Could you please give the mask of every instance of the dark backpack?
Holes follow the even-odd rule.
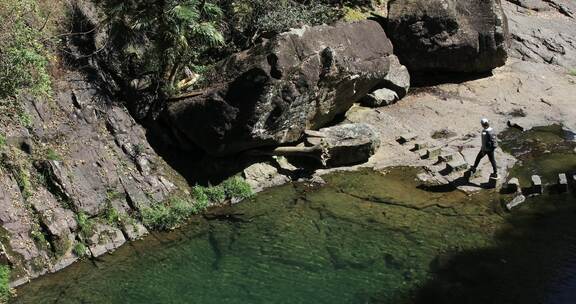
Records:
[[[494,150],[498,147],[497,138],[494,132],[492,131],[486,131],[486,147],[490,150]]]

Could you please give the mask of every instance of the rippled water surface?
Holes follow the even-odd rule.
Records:
[[[59,273],[47,276],[19,289],[15,303],[539,303],[576,303],[570,293],[576,263],[576,201],[573,194],[556,194],[532,199],[510,214],[501,207],[510,197],[491,191],[469,196],[461,192],[431,193],[418,189],[414,179],[417,169],[396,168],[386,172],[363,171],[334,174],[326,177],[327,185],[318,188],[303,184],[287,185],[265,191],[252,200],[193,219],[189,225],[171,233],[153,235],[142,241],[127,245],[111,255],[77,264]],[[573,155],[557,162],[567,166],[575,159]]]

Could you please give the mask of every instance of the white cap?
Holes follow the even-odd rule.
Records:
[[[489,124],[489,120],[486,118],[482,118],[481,120],[481,124],[484,125],[485,125]]]

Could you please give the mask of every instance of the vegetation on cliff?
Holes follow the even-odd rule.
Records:
[[[10,269],[8,266],[0,265],[0,303],[4,303],[8,301],[10,297],[11,294],[9,285],[10,273]]]
[[[0,3],[0,99],[5,99],[9,97],[13,97],[19,93],[26,91],[35,94],[48,94],[51,90],[51,80],[49,60],[54,61],[55,59],[48,50],[52,47],[55,40],[50,36],[54,26],[54,17],[59,12],[53,8],[57,6],[51,1],[21,0],[5,0]]]
[[[236,177],[232,177],[219,185],[206,187],[198,186],[193,187],[191,196],[175,196],[165,201],[143,209],[141,213],[143,223],[148,227],[155,230],[169,230],[174,228],[188,220],[191,216],[202,212],[210,206],[215,206],[220,205],[228,201],[248,199],[254,194],[251,188],[242,178]]]

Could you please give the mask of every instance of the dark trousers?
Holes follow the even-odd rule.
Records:
[[[485,151],[481,150],[478,154],[476,158],[475,163],[473,167],[475,169],[477,168],[481,160],[487,155],[491,163],[493,170],[494,173],[497,173],[497,165],[495,159],[494,150],[490,151]]]

